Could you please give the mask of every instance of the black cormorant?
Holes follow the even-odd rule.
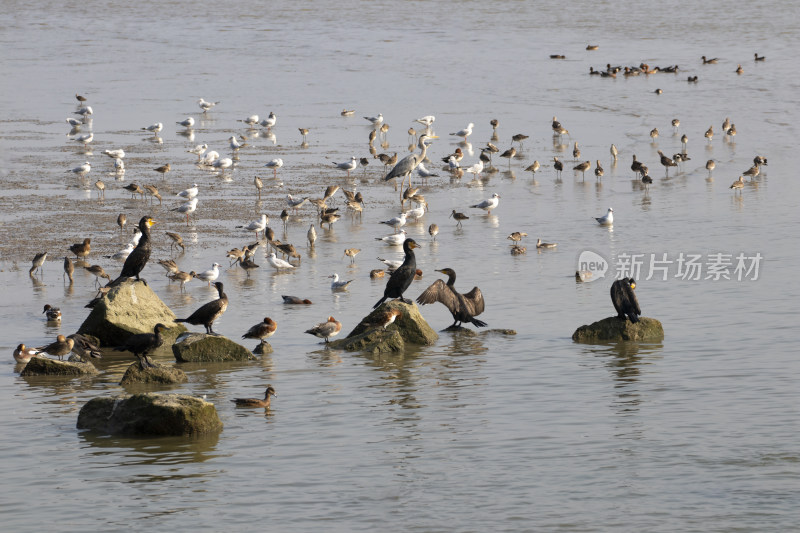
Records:
[[[476,287],[466,294],[460,294],[455,290],[454,285],[456,278],[456,273],[450,267],[436,271],[448,275],[447,283],[440,279],[436,281],[430,286],[417,298],[417,302],[423,305],[440,302],[446,306],[454,318],[454,322],[450,327],[460,326],[462,322],[469,322],[478,327],[486,327],[486,323],[474,318],[484,312],[485,304],[480,288]]]
[[[157,367],[149,358],[149,354],[163,344],[164,339],[160,332],[168,329],[164,324],[159,323],[154,326],[154,332],[137,334],[131,336],[122,344],[114,348],[115,351],[130,351],[137,357],[141,369]]]
[[[398,298],[405,303],[413,303],[413,301],[404,299],[402,295],[410,285],[414,278],[416,271],[416,261],[413,249],[420,246],[411,238],[404,240],[403,249],[405,253],[405,258],[401,266],[394,271],[387,282],[383,297],[372,307],[378,308],[383,302],[389,298]]]
[[[213,330],[212,326],[214,321],[218,319],[226,311],[228,304],[228,297],[223,291],[223,282],[216,282],[215,285],[218,291],[219,298],[210,302],[206,303],[185,319],[176,319],[175,322],[185,322],[194,325],[203,325],[206,329],[207,334],[217,335]]]
[[[155,222],[151,217],[145,216],[140,219],[138,226],[141,232],[140,240],[134,250],[129,254],[124,263],[119,277],[109,285],[116,285],[128,278],[135,277],[138,282],[140,279],[139,275],[146,265],[151,255],[150,228]],[[146,286],[146,280],[140,280],[144,282]]]
[[[641,312],[637,298],[634,292],[636,284],[634,278],[623,278],[614,282],[611,287],[610,294],[614,307],[618,314],[618,318],[624,321],[627,317],[633,323],[638,322]]]

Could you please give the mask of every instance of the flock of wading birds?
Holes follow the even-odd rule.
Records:
[[[424,182],[440,175],[424,166],[433,164],[426,154],[430,143],[437,138],[432,129],[435,117],[430,115],[414,120],[425,129],[409,128],[408,135],[420,149],[398,161],[397,154],[378,154],[373,143],[380,137],[384,148],[389,127],[380,115],[364,118],[373,125],[368,137],[369,153],[384,164],[383,181],[401,180],[401,206],[408,202],[415,207],[381,223],[394,228],[394,233],[375,240],[403,247],[404,259],[400,261],[381,259],[389,270],[374,269],[369,275],[375,279],[389,273],[383,297],[374,305],[376,309],[388,298],[398,298],[407,303],[403,295],[413,280],[420,277],[413,250],[419,245],[401,229],[410,219],[416,221],[425,215],[428,205],[419,188],[410,184],[414,173]],[[92,307],[114,286],[131,279],[140,280],[139,275],[149,261],[152,249],[150,229],[155,222],[151,217],[143,217],[135,228],[134,237],[126,247],[108,258],[124,262],[120,274],[114,279],[99,265],[86,265],[91,248],[90,237],[69,247],[77,261],[64,257],[64,271],[72,283],[75,265],[82,266],[98,280],[109,280],[87,307]],[[442,158],[443,170],[454,180],[469,172],[476,179],[484,172],[497,172],[491,161],[495,153],[511,162],[522,150],[522,143],[530,136],[520,133],[512,136],[510,148],[502,152],[497,146],[499,120],[492,119],[492,139],[481,147],[478,162],[462,167],[464,152],[474,128],[474,123],[450,135],[464,139],[454,152]],[[260,219],[239,227],[256,233],[257,242],[228,251],[227,257],[248,273],[259,267],[253,259],[263,233],[268,249],[267,262],[277,270],[293,270],[299,265],[300,255],[293,245],[276,239],[267,215],[263,214]],[[456,273],[452,268],[437,270],[447,276],[449,281],[437,280],[416,299],[419,304],[442,303],[450,310],[456,327],[466,321],[480,328],[487,324],[475,318],[483,312],[485,306],[482,294],[478,286],[463,295],[455,290]],[[227,139],[232,157],[222,157],[206,144],[197,145],[187,151],[197,156],[198,166],[222,173],[234,166],[239,150],[248,146],[247,141],[262,135],[275,142],[274,128],[278,117],[272,112],[264,120],[253,114],[242,120],[248,128],[248,135],[232,135]],[[219,297],[203,305],[188,317],[177,321],[205,327],[207,333],[214,334],[212,325],[227,309],[228,299],[218,279],[221,265],[215,262],[210,269],[199,273],[181,271],[173,259],[159,260],[170,279],[183,285],[195,278],[216,286]],[[60,335],[49,345],[33,348],[20,344],[14,352],[15,359],[23,364],[45,353],[61,358],[73,352],[82,361],[101,356],[99,347],[80,334]],[[280,216],[285,228],[292,210],[295,214],[307,203],[316,206],[320,227],[333,224],[341,218],[337,208],[328,206],[341,187],[331,184],[320,199],[287,195],[286,206]],[[155,366],[147,355],[163,344],[164,324],[157,324],[152,333],[134,335],[113,349],[133,352],[142,368]],[[620,319],[636,322],[641,313],[634,291],[634,279],[621,279],[611,286],[612,301]],[[92,107],[86,104],[86,98],[76,94],[78,118],[68,118],[71,139],[87,147],[94,139],[94,132],[82,133],[82,127],[91,126]],[[184,202],[170,210],[188,218],[197,210],[199,187],[195,185],[176,194]],[[670,169],[690,160],[687,151],[688,135],[681,136],[682,151],[670,157],[657,150],[667,178]],[[263,321],[250,328],[242,337],[265,341],[275,333],[278,324],[266,316]],[[331,317],[305,332],[327,340],[341,332],[342,323]],[[757,154],[752,164],[729,188],[742,192],[746,176],[751,180],[758,176],[767,159]],[[122,187],[134,196],[147,194],[154,200],[162,201],[158,186],[132,183]],[[360,192],[341,189],[346,198],[346,207],[353,216],[361,215],[364,201]],[[400,310],[392,309],[372,315],[372,326],[385,329],[401,315]],[[652,182],[648,167],[633,154],[631,169],[642,182],[646,191]],[[107,150],[102,152],[113,160],[113,175],[125,175],[124,149]],[[333,164],[349,175],[361,165],[365,171],[371,160],[352,156],[349,161]],[[575,172],[585,173],[592,168],[591,161],[580,161],[580,147],[575,140],[572,152]],[[554,116],[551,125],[555,145],[563,150],[563,136],[570,133]],[[527,234],[519,231],[509,234],[512,255],[525,254],[526,248],[519,243]],[[490,212],[499,206],[500,196],[496,194],[470,207]],[[727,117],[722,125],[722,132],[729,143],[737,133],[736,127]],[[45,264],[47,251],[33,257],[30,275],[34,276]],[[340,280],[335,273],[330,276],[332,291],[346,290],[352,280]],[[61,322],[61,311],[47,304],[43,311],[49,322]],[[89,161],[68,171],[85,180],[92,168]],[[186,129],[182,133],[191,139],[195,118],[188,117],[176,123]],[[166,232],[173,248],[186,249],[183,239],[178,233]],[[595,219],[599,225],[614,225],[613,209],[609,208],[606,214]],[[158,135],[163,129],[163,123],[156,123],[141,129],[153,133],[155,142],[162,142]],[[276,157],[265,164],[276,176],[284,161]],[[282,296],[285,304],[311,304],[310,300],[293,296]],[[559,180],[565,163],[554,155],[552,166]],[[450,215],[459,227],[469,216],[454,209]],[[218,103],[201,99],[197,101],[204,115]],[[308,245],[313,247],[316,240],[316,227],[312,223],[307,233]],[[625,73],[649,73],[647,64],[636,67],[625,67]],[[534,176],[543,169],[538,160],[524,168]],[[594,168],[595,177],[600,180],[605,172],[598,158]],[[100,179],[94,183],[99,195],[105,196],[106,184]],[[163,176],[172,170],[168,163],[152,169]],[[554,249],[558,245],[537,240],[537,249]],[[348,247],[344,253],[354,261],[360,250]],[[121,213],[116,221],[122,231],[126,227],[127,217]],[[299,128],[303,146],[307,146],[308,128]],[[711,158],[705,165],[710,177],[717,163]],[[254,183],[260,198],[263,181],[256,175]],[[711,143],[715,133],[712,125],[703,135]],[[440,228],[431,223],[429,233],[434,240]],[[609,149],[615,163],[619,152],[613,143]],[[679,130],[680,119],[670,122],[676,136]],[[657,127],[649,131],[653,142],[660,135]],[[344,109],[341,116],[352,116],[356,111]],[[582,281],[586,273],[576,272],[576,280]],[[262,403],[269,404],[270,386]],[[620,70],[609,65],[610,72]]]

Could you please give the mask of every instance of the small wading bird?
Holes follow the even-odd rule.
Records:
[[[439,302],[446,306],[453,316],[454,322],[450,327],[459,327],[464,322],[468,322],[477,327],[486,327],[486,323],[474,318],[484,312],[485,304],[480,288],[476,287],[466,294],[460,294],[455,290],[454,285],[456,278],[456,272],[448,267],[437,271],[447,275],[449,280],[445,283],[442,279],[437,280],[422,293],[417,299],[418,303],[424,305]]]
[[[634,278],[623,278],[614,282],[611,287],[610,292],[612,302],[620,320],[624,320],[628,319],[633,323],[638,322],[641,311],[634,291],[636,284]]]

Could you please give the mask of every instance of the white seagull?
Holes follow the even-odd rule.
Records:
[[[171,211],[177,212],[181,214],[185,214],[187,223],[188,225],[189,219],[189,215],[195,211],[198,203],[198,198],[195,197],[176,208],[172,208]]]
[[[406,233],[403,229],[400,232],[395,234],[382,237],[375,238],[375,240],[379,240],[391,245],[402,245],[406,238]]]
[[[241,121],[243,122],[249,126],[253,126],[259,123],[259,115],[251,115]]]
[[[187,150],[187,153],[191,153],[196,155],[200,157],[204,154],[208,147],[208,145],[206,144],[200,144],[202,145],[197,145],[192,148],[193,149]]]
[[[125,169],[125,166],[123,160],[119,158],[115,158],[114,160],[114,164],[115,172],[118,173],[124,173]]]
[[[91,106],[84,106],[86,107],[81,107],[81,108],[74,112],[74,114],[83,115],[84,119],[88,116],[93,114],[93,110],[92,110]]]
[[[198,186],[195,182],[192,187],[179,192],[176,196],[184,198],[190,200],[198,196],[199,191]]]
[[[72,169],[67,171],[67,172],[71,172],[80,175],[84,175],[90,172],[91,168],[90,163],[87,161],[81,165]]]
[[[376,258],[381,262],[385,264],[390,271],[396,270],[398,268],[403,264],[404,260],[394,260],[386,259],[380,257]]]
[[[216,105],[220,103],[219,101],[215,102],[209,102],[205,101],[202,97],[197,102],[200,108],[202,109],[203,113],[207,112],[208,110],[212,108]]]
[[[203,281],[207,281],[210,287],[211,283],[217,280],[219,276],[219,268],[221,265],[217,263],[213,263],[211,269],[205,271],[197,274],[196,273],[195,277]]]
[[[242,144],[240,143],[239,142],[235,136],[230,136],[228,140],[229,140],[229,145],[232,151],[236,151],[242,147]]]
[[[610,206],[605,216],[599,217],[595,217],[595,220],[601,225],[613,225],[613,210]]]
[[[260,121],[260,125],[263,127],[270,129],[271,128],[276,124],[277,120],[277,116],[272,112],[270,112],[269,116],[266,118]]]
[[[66,122],[73,128],[79,128],[83,123],[79,120],[71,117],[66,119]]]
[[[423,217],[425,213],[425,209],[424,205],[419,207],[412,209],[404,213],[406,217],[411,218],[416,222],[419,218]]]
[[[390,226],[394,228],[396,232],[403,226],[407,223],[406,213],[402,213],[398,216],[384,221],[380,221],[381,224],[385,224]]]
[[[207,152],[201,156],[198,162],[199,164],[208,166],[213,164],[219,157],[219,153],[213,150]]]
[[[88,133],[76,136],[74,139],[77,142],[84,144],[84,146],[93,141],[93,131]]]
[[[472,208],[477,208],[486,210],[488,215],[492,209],[496,208],[499,202],[500,194],[494,193],[492,197],[479,203],[469,206]]]
[[[370,122],[371,123],[375,126],[376,126],[380,125],[383,121],[383,115],[379,113],[378,115],[374,117],[370,117],[364,116],[363,118]]]
[[[284,164],[282,159],[280,158],[275,158],[277,159],[273,159],[264,165],[265,167],[273,169],[274,173],[274,177],[277,177],[277,169],[281,168]]]
[[[215,168],[223,170],[230,168],[233,164],[233,160],[230,158],[221,158],[223,159],[218,159],[214,161],[211,165]]]
[[[256,233],[256,237],[258,240],[258,233],[264,231],[268,223],[268,218],[266,214],[262,214],[260,220],[252,221],[248,225],[244,226],[237,226],[237,228],[242,228],[249,231],[253,231]]]
[[[294,198],[291,194],[287,194],[287,203],[290,208],[295,210],[295,212],[304,204],[308,201],[308,197],[298,198]]]
[[[417,172],[420,177],[424,179],[426,179],[430,177],[436,177],[440,176],[436,173],[429,171],[425,168],[424,163],[421,162],[417,167]]]
[[[327,277],[332,279],[331,286],[331,291],[338,291],[345,290],[347,287],[353,280],[339,281],[338,273],[335,273]]]
[[[348,177],[350,176],[350,171],[354,170],[357,166],[357,160],[355,156],[352,156],[350,161],[341,163],[332,162],[338,169],[347,171]]]
[[[273,252],[267,256],[267,260],[269,264],[277,270],[291,270],[297,267],[284,260],[277,258],[276,254]]]
[[[417,119],[413,122],[415,122],[419,123],[427,127],[431,126],[435,120],[435,116],[431,115],[429,115]]]
[[[131,242],[126,245],[126,247],[121,250],[110,256],[111,259],[119,261],[124,261],[128,256],[132,252],[136,245]]]
[[[163,128],[163,124],[159,122],[160,123],[155,123],[140,129],[150,132],[154,133],[154,135],[157,135]]]
[[[193,127],[195,123],[195,119],[192,117],[188,117],[182,121],[176,122],[176,124],[180,125],[186,128],[191,128]]]
[[[483,162],[479,160],[478,162],[469,167],[464,169],[464,172],[473,174],[474,178],[477,178],[477,175],[480,175],[484,168]]]
[[[467,137],[471,135],[474,125],[473,123],[469,123],[467,127],[463,129],[453,133],[450,133],[450,135],[461,137],[463,137],[465,142],[466,142]]]
[[[111,150],[105,149],[102,153],[108,156],[113,159],[122,159],[125,157],[125,153],[123,149],[117,149]]]

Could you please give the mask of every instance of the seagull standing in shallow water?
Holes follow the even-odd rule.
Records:
[[[352,156],[350,161],[341,163],[332,162],[338,169],[347,171],[348,178],[350,175],[350,171],[354,170],[357,166],[357,160],[355,156]]]
[[[492,197],[479,203],[469,206],[472,208],[477,208],[486,210],[489,215],[492,209],[496,208],[498,206],[500,195],[495,192]]]

